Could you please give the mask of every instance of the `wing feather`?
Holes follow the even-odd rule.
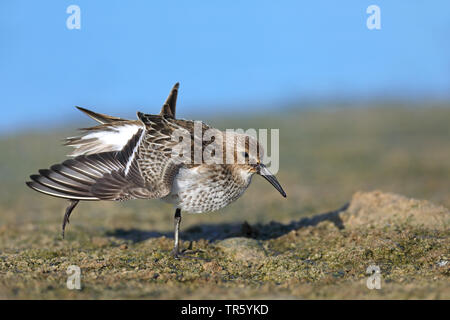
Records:
[[[77,106],[76,107],[76,108],[86,114],[94,120],[102,124],[118,122],[119,121],[127,121],[127,120],[120,118],[107,115],[94,112],[84,108]]]
[[[77,156],[95,154],[114,151],[121,151],[128,142],[139,130],[145,128],[141,121],[136,121],[122,120],[124,121],[104,124],[94,127],[80,129],[84,132],[79,136],[67,138],[64,144],[76,148],[69,156],[75,157]]]
[[[151,192],[147,189],[135,157],[139,143],[146,131],[140,128],[122,150],[89,155],[80,155],[73,159],[67,160],[60,164],[54,165],[49,169],[44,169],[39,171],[40,175],[34,175],[30,176],[32,181],[26,183],[28,186],[40,192],[58,197],[79,200],[123,200],[137,198],[148,198],[152,196]],[[128,166],[128,175],[125,171]]]
[[[83,129],[83,134],[78,137],[67,138],[66,144],[75,148],[72,154],[73,158],[52,166],[48,169],[39,171],[39,175],[32,176],[28,186],[42,193],[58,197],[76,200],[125,200],[139,198],[147,199],[160,198],[167,196],[171,191],[174,178],[178,172],[181,164],[171,159],[171,135],[174,129],[185,128],[193,132],[193,121],[179,120],[164,116],[138,113],[139,120],[134,121],[124,120],[108,122],[95,127]],[[176,91],[168,100],[171,106],[175,107]],[[202,130],[209,128],[203,124]]]

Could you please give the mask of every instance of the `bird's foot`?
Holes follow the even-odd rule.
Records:
[[[194,250],[192,248],[192,243],[191,241],[188,247],[188,248],[180,250],[176,246],[173,250],[173,257],[178,260],[182,258],[198,259],[205,260],[207,259],[205,259],[200,257],[194,256],[191,255],[194,254],[204,252],[203,250],[198,250],[200,249]]]

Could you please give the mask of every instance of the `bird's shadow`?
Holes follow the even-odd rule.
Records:
[[[262,240],[274,239],[290,232],[308,226],[314,226],[323,221],[331,221],[337,228],[342,229],[344,228],[343,222],[339,214],[348,208],[349,202],[343,206],[337,210],[317,215],[310,218],[303,218],[297,221],[293,221],[288,224],[283,224],[273,221],[266,224],[256,224],[251,226],[247,222],[230,224],[226,223],[214,224],[202,224],[191,227],[181,232],[181,239],[189,241],[194,241],[204,239],[211,241],[221,240],[234,237],[247,237]],[[142,230],[133,228],[127,230],[119,228],[108,232],[107,231],[106,235],[138,243],[152,238],[156,238],[164,236],[168,238],[173,238],[173,231],[162,232]]]

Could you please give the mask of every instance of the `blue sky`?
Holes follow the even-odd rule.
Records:
[[[134,116],[136,110],[156,113],[174,82],[181,81],[178,114],[186,117],[213,108],[236,113],[246,104],[261,104],[273,109],[284,101],[306,98],[328,98],[336,96],[351,98],[366,98],[382,96],[450,98],[450,1],[362,1],[205,1],[125,1],[61,0],[57,1],[0,1],[0,104],[2,112],[0,132],[20,130],[24,126],[54,125],[68,119],[80,120],[83,116],[72,106],[77,105],[120,116]],[[66,26],[66,8],[73,3],[81,8],[81,30],[69,30]],[[366,8],[373,3],[381,8],[381,30],[368,30]]]

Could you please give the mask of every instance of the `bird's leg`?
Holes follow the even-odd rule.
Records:
[[[175,259],[179,258],[179,232],[181,221],[181,209],[177,208],[174,217],[174,228],[175,226],[174,235],[174,246],[173,253]]]
[[[66,209],[62,225],[62,237],[64,240],[65,232],[65,227],[68,222],[69,224],[69,218],[71,214],[71,213],[76,206],[78,204],[79,200],[70,200],[70,204],[69,205]]]

